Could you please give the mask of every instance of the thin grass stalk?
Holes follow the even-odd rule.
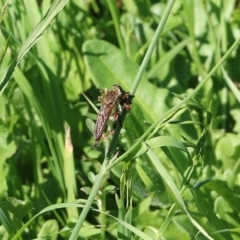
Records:
[[[177,207],[176,203],[173,203],[170,208],[167,215],[161,225],[155,238],[155,240],[161,239],[163,237],[163,233],[165,232],[170,223],[172,218],[173,218],[174,215],[176,210],[176,205]]]
[[[112,140],[109,147],[110,148],[106,148],[106,155],[99,173],[97,178],[94,184],[91,192],[85,205],[84,209],[83,209],[77,222],[69,239],[69,240],[73,240],[77,239],[78,235],[78,234],[87,215],[89,211],[93,201],[101,185],[106,173],[107,173],[110,168],[108,167],[107,166],[111,157],[113,151],[116,145],[121,128],[120,124],[118,124],[113,136]],[[152,41],[146,54],[141,65],[134,81],[133,84],[130,94],[134,95],[136,91],[150,58],[153,51],[156,45],[162,30],[170,13],[173,6],[175,2],[175,0],[170,0],[167,6],[163,16],[161,19]],[[126,111],[123,111],[123,113],[121,117],[121,123],[123,123],[126,116]]]
[[[223,76],[229,88],[232,92],[235,97],[240,104],[240,93],[236,86],[235,85],[232,80],[227,73],[224,67],[222,65],[221,71],[222,69]]]
[[[151,125],[141,137],[124,153],[111,164],[107,167],[106,171],[110,171],[109,170],[120,162],[124,160],[143,140],[158,126],[161,121],[173,113],[190,99],[194,97],[215,72],[224,62],[229,56],[231,53],[237,46],[240,42],[240,36],[233,44],[220,60],[212,69],[206,76],[192,92],[178,104],[176,105],[164,114],[161,118]]]
[[[166,9],[162,17],[154,35],[152,42],[151,42],[144,58],[137,74],[135,78],[131,89],[130,92],[131,95],[134,95],[136,91],[142,77],[148,64],[154,49],[157,44],[157,42],[163,29],[169,15],[175,2],[175,0],[169,0]]]
[[[78,238],[78,235],[84,221],[89,211],[95,197],[98,191],[102,184],[103,180],[105,176],[105,171],[107,163],[107,161],[104,161],[102,165],[98,175],[96,179],[92,188],[92,190],[85,205],[77,222],[75,226],[69,239],[70,240],[74,240]]]
[[[163,15],[157,28],[152,41],[150,44],[142,63],[136,76],[133,83],[132,87],[130,91],[130,95],[134,96],[135,93],[142,77],[144,73],[151,56],[154,49],[157,44],[157,42],[163,29],[168,17],[175,2],[175,0],[170,0],[172,1],[169,1],[165,11]],[[107,159],[110,159],[111,155],[114,150],[120,133],[122,127],[121,125],[123,124],[118,124],[114,133],[110,146],[108,150]],[[125,119],[127,112],[124,110],[120,120],[121,123],[123,123]]]
[[[191,41],[192,47],[192,51],[193,55],[192,56],[196,65],[197,69],[199,74],[202,78],[206,76],[205,70],[203,69],[200,58],[198,52],[195,35],[194,30],[194,11],[193,7],[194,5],[194,1],[190,0],[184,0],[183,3],[184,8],[186,15],[186,17],[187,15],[189,20],[186,25],[188,28],[189,33]]]
[[[16,72],[15,75],[17,76],[16,81],[28,99],[29,102],[33,105],[37,112],[39,117],[41,120],[44,131],[46,135],[47,140],[49,144],[49,148],[54,159],[58,159],[60,158],[58,152],[55,147],[53,142],[52,139],[51,129],[48,123],[48,122],[45,121],[46,117],[45,112],[42,108],[41,105],[38,100],[35,96],[31,86],[27,80],[25,78],[19,68],[16,68]],[[65,189],[63,180],[62,175],[62,171],[61,166],[58,161],[56,161],[53,169],[54,175],[54,176],[58,177],[59,183],[62,190],[63,194],[65,194]]]
[[[125,52],[125,47],[123,39],[121,32],[120,26],[119,15],[116,5],[117,3],[116,1],[108,0],[107,1],[107,2],[110,12],[112,16],[115,30],[119,45],[122,51]]]

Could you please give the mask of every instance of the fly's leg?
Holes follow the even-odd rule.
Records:
[[[97,149],[99,144],[100,140],[95,140],[95,141],[92,147],[93,149]]]
[[[119,120],[120,113],[119,112],[117,108],[113,115],[113,121],[116,122]]]
[[[103,104],[103,100],[105,95],[108,93],[108,89],[106,87],[104,90],[100,90],[100,96],[98,96],[98,101],[102,104]]]
[[[114,131],[107,130],[107,132],[103,133],[100,139],[95,140],[95,141],[92,147],[94,148],[92,149],[97,149],[100,142],[105,141],[106,141],[107,138],[111,135],[113,135]]]
[[[109,135],[113,134],[114,131],[108,131],[108,132],[104,134],[104,130],[107,125],[107,123],[110,117],[114,122],[118,122],[122,127],[122,124],[120,120],[120,116],[124,108],[128,113],[131,109],[131,101],[133,96],[131,95],[127,92],[123,91],[121,87],[117,85],[114,85],[112,90],[108,91],[106,87],[104,91],[101,91],[101,95],[98,98],[98,100],[101,104],[101,108],[98,115],[97,121],[95,125],[94,133],[94,137],[95,141],[93,145],[93,148],[97,148],[99,144],[100,141],[106,139]]]
[[[120,106],[126,110],[128,113],[131,109],[131,105],[132,99],[134,96],[129,94],[128,92],[124,92],[121,97],[119,101]]]

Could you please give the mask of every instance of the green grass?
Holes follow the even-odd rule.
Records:
[[[239,1],[210,0],[200,1],[185,0],[153,1],[99,1],[70,1],[56,0],[51,5],[50,1],[9,1],[1,0],[0,31],[0,186],[0,239],[168,239],[240,239],[239,216],[239,200],[240,126],[238,120],[240,116],[239,69],[239,48],[240,36]],[[93,142],[92,131],[97,114],[99,89],[111,88],[113,84],[119,84],[134,96],[130,114],[123,111],[118,124],[112,126],[114,134],[103,141],[97,150],[92,149]]]

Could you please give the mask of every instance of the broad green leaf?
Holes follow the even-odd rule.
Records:
[[[228,232],[217,233],[219,232],[217,231],[221,232],[221,231],[226,229],[227,227],[228,226],[224,226],[223,221],[222,223],[213,211],[212,207],[210,206],[204,197],[198,189],[191,189],[191,191],[193,195],[197,205],[199,209],[205,216],[211,225],[211,226],[215,231],[214,235],[214,239],[225,239],[232,240],[232,238]],[[211,184],[211,182],[206,184],[207,185]]]
[[[175,153],[175,156],[172,156],[171,152],[169,150],[168,153],[171,155],[168,155],[170,160],[172,161],[175,166],[179,169],[182,175],[190,163],[189,161],[190,157],[190,156],[189,152],[184,144],[180,141],[172,137],[168,136],[160,136],[155,138],[150,139],[145,142],[149,147],[154,148],[167,147],[172,148],[170,147],[175,148],[186,153],[186,157],[179,153],[177,156],[178,151],[172,151],[172,153]],[[167,154],[166,150],[168,149],[164,148],[162,149],[165,150],[165,154]]]
[[[92,79],[96,86],[103,89],[106,87],[109,89],[111,88],[113,84],[120,84],[125,91],[129,91],[130,88],[137,73],[138,66],[129,59],[118,49],[114,46],[109,43],[99,40],[95,39],[86,41],[83,46],[84,58],[87,68],[90,74]],[[144,118],[149,121],[154,121],[159,117],[161,113],[165,112],[167,108],[165,102],[168,95],[168,91],[162,89],[158,89],[151,84],[147,80],[145,75],[143,79],[133,100],[133,111],[141,112],[144,114]]]
[[[56,220],[46,220],[48,221],[44,222],[43,226],[42,226],[38,235],[39,238],[46,238],[50,240],[54,240],[58,238],[58,234],[59,228],[58,224]]]
[[[147,73],[148,78],[152,78],[156,77],[161,74],[161,69],[164,68],[164,65],[171,62],[182,49],[189,43],[190,39],[188,38],[187,38],[183,40],[183,41],[179,43],[175,46],[169,51],[161,58],[160,59],[152,68],[152,69],[148,71],[148,75]]]
[[[3,208],[5,209],[3,210],[8,212],[14,226],[11,226],[17,229],[18,228],[21,226],[21,222],[23,217],[29,212],[32,206],[32,203],[29,201],[22,201],[17,199],[13,197],[7,197],[5,201],[1,200],[0,205],[1,208]]]
[[[231,207],[237,211],[240,212],[240,207],[238,203],[240,200],[240,198],[238,194],[234,193],[233,189],[230,189],[226,182],[221,180],[213,180],[205,184],[206,187],[210,189],[215,191],[226,200]]]
[[[153,193],[151,205],[154,206],[159,206],[162,208],[170,207],[168,206],[172,203],[172,199],[170,195],[169,191],[164,180],[162,178],[157,172],[150,164],[149,166],[149,162],[145,162],[141,164],[143,165],[137,164],[136,163],[136,168],[132,167],[130,171],[133,182],[132,184],[133,186],[133,190],[136,196],[137,196],[141,199],[145,199],[146,197],[150,196],[151,193]]]
[[[235,163],[235,161],[239,158],[240,144],[240,136],[233,133],[226,133],[225,135],[221,137],[218,142],[217,142],[215,151],[216,155],[217,158],[221,159],[221,160],[224,165],[226,169],[234,167]]]
[[[137,1],[139,2],[132,0],[123,0],[123,2],[128,12],[133,13],[131,14],[136,15],[145,16],[145,17],[151,13],[148,11],[150,11],[149,6],[150,8],[150,2],[146,1]]]
[[[83,46],[84,59],[87,68],[93,81],[97,87],[104,89],[105,87],[111,89],[113,84],[120,84],[125,91],[129,91],[139,67],[129,59],[118,49],[114,46],[104,41],[94,39],[86,41]],[[147,81],[146,76],[144,76],[143,79],[133,100],[132,109],[127,116],[124,126],[127,131],[126,139],[128,139],[125,146],[130,147],[132,143],[139,135],[143,133],[147,126],[144,122],[146,121],[151,122],[155,121],[158,117],[166,111],[167,107],[165,102],[168,95],[168,91],[163,89],[159,89],[155,87]],[[124,132],[123,137],[124,139]]]

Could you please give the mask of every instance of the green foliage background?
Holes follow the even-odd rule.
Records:
[[[240,95],[239,88],[240,70],[239,66],[240,56],[238,43],[240,38],[240,2],[236,0],[190,0],[150,1],[124,0],[120,1],[102,0],[88,1],[40,0],[0,0],[1,11],[0,58],[0,195],[0,239],[75,239],[108,239],[240,239],[239,217],[240,183],[239,167],[240,163]],[[159,25],[171,2],[174,3],[154,50],[135,91],[131,111],[126,117],[116,146],[109,160],[107,152],[111,137],[101,144],[98,150],[92,150],[93,139],[91,130],[97,115],[99,89],[111,88],[113,84],[120,84],[126,92],[134,89],[141,64]],[[78,224],[79,214],[85,211],[84,224]],[[88,197],[90,193],[94,196],[93,205]],[[102,182],[96,183],[97,173]],[[222,55],[229,58],[221,60]],[[234,42],[233,51],[229,51]],[[192,96],[187,102],[186,96]],[[222,62],[221,66],[214,70]]]

